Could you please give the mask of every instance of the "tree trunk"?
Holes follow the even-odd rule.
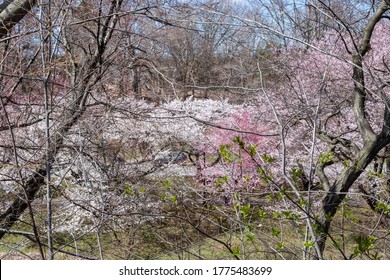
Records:
[[[121,6],[122,1],[112,0],[109,14],[102,29],[102,34],[99,40],[99,46],[93,56],[85,61],[84,75],[80,77],[79,81],[72,80],[75,90],[75,99],[71,107],[66,109],[61,123],[57,132],[51,136],[51,144],[50,148],[44,156],[40,159],[38,167],[31,173],[33,173],[22,185],[24,191],[20,193],[8,207],[6,211],[0,215],[0,240],[20,217],[27,208],[29,203],[33,201],[37,192],[45,182],[46,170],[45,164],[47,161],[51,164],[62,147],[64,139],[70,130],[82,116],[86,109],[86,104],[91,88],[101,77],[97,74],[93,80],[92,78],[101,65],[105,48],[110,39],[118,18],[115,12]],[[3,13],[8,14],[9,19],[1,24],[0,28],[3,27],[2,32],[5,27],[9,28],[16,24],[16,19],[20,20],[22,14],[28,14],[27,8],[31,9],[31,5],[37,1],[19,0],[15,0],[6,7],[6,9],[1,11],[0,16],[1,21]],[[28,202],[24,199],[27,195]],[[12,7],[19,5],[17,9]]]
[[[0,38],[5,37],[10,30],[20,21],[25,17],[36,3],[36,0],[5,0],[0,6]]]
[[[85,110],[85,103],[88,92],[84,91],[76,103],[74,104],[69,112],[75,112],[71,115],[66,116],[61,128],[56,135],[53,136],[52,145],[48,153],[47,159],[49,162],[53,162],[64,141],[64,137],[81,116]],[[0,217],[0,228],[4,230],[9,230],[28,207],[28,202],[23,198],[26,196],[22,191],[14,200],[12,204],[8,208]],[[45,183],[46,169],[45,167],[46,155],[40,160],[41,164],[34,172],[23,186],[25,192],[29,201],[32,202],[40,188]],[[6,231],[0,231],[0,240],[4,235]]]
[[[324,197],[319,219],[316,221],[317,229],[319,233],[317,241],[321,251],[323,253],[325,248],[325,244],[329,233],[331,222],[336,213],[339,206],[342,202],[352,185],[379,152],[382,149],[390,142],[390,137],[386,134],[380,134],[376,140],[368,143],[361,150],[356,159],[333,184],[330,189]]]
[[[384,114],[382,131],[378,134],[375,133],[369,121],[365,110],[367,91],[365,84],[365,77],[363,59],[366,54],[370,49],[370,44],[373,32],[377,23],[381,20],[383,16],[390,8],[388,1],[381,1],[377,10],[368,21],[363,31],[362,37],[356,49],[356,51],[352,56],[352,67],[353,73],[352,78],[354,82],[354,103],[353,108],[358,129],[361,136],[363,138],[364,144],[360,151],[352,162],[350,166],[345,169],[344,173],[339,176],[333,184],[323,199],[319,218],[316,222],[318,232],[319,232],[317,241],[320,248],[321,254],[324,252],[326,240],[329,235],[329,231],[331,222],[337,211],[337,209],[345,197],[353,183],[355,182],[365,169],[385,146],[390,143],[390,120],[389,101],[385,101],[384,108]]]

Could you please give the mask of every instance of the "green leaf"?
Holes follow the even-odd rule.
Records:
[[[221,145],[220,148],[220,154],[223,160],[228,161],[226,162],[232,163],[233,161],[233,155],[231,151],[229,151],[229,145]]]
[[[240,212],[244,217],[248,217],[250,215],[251,211],[251,206],[250,204],[246,204],[242,206],[240,210]]]
[[[162,182],[164,187],[165,187],[166,190],[170,190],[172,186],[172,182],[171,181],[167,179],[168,180],[165,180]]]
[[[245,229],[246,239],[249,241],[253,241],[255,239],[255,235],[252,230],[250,226],[249,226]]]
[[[342,213],[344,218],[348,219],[352,217],[353,213],[351,209],[349,208],[344,208],[344,209]]]
[[[126,196],[130,196],[133,192],[133,188],[131,184],[126,184],[124,187],[123,195]]]
[[[280,191],[276,194],[276,196],[277,200],[281,200],[285,197],[287,196],[283,193],[286,193],[282,190]]]
[[[233,142],[238,144],[240,148],[240,149],[244,149],[245,145],[243,141],[240,137],[241,136],[237,136],[233,138],[232,141]]]
[[[265,175],[266,174],[265,170],[261,167],[259,167],[258,170],[257,170],[260,175]]]
[[[296,184],[298,180],[298,179],[302,178],[303,174],[303,170],[300,168],[293,168],[290,170],[290,174],[292,178],[292,179]]]
[[[308,202],[302,198],[298,198],[297,202],[299,205],[299,206],[303,208],[303,207],[308,205]]]
[[[303,246],[307,248],[313,248],[314,246],[314,242],[312,241],[306,241],[302,242]]]
[[[217,178],[215,182],[218,188],[219,187],[220,187],[224,184],[228,182],[228,176],[225,175],[225,176]]]
[[[334,156],[332,151],[330,151],[324,154],[322,152],[319,156],[319,162],[323,164],[331,162],[334,160]]]
[[[354,240],[357,244],[357,245],[354,250],[354,254],[357,255],[365,253],[372,249],[374,246],[374,244],[377,239],[375,236],[370,236],[372,235],[365,236],[361,235],[356,237],[355,236]]]
[[[240,256],[241,252],[240,254],[240,248],[238,247],[233,247],[232,250],[234,256]]]
[[[272,236],[274,237],[278,237],[279,236],[281,232],[278,228],[272,227]]]
[[[285,245],[285,243],[286,242],[282,241],[276,244],[278,249],[280,250],[284,249]]]
[[[385,215],[389,214],[390,210],[390,204],[386,204],[382,202],[379,202],[379,200],[376,204],[375,210],[378,212],[383,212],[384,216]]]
[[[368,180],[371,181],[373,180],[376,174],[373,170],[369,170],[368,175]]]
[[[274,163],[276,160],[276,158],[268,155],[266,154],[264,154],[261,156],[264,161],[265,162],[270,163]]]
[[[139,189],[140,193],[144,194],[145,192],[146,194],[147,188],[146,187],[142,187]]]
[[[293,217],[293,213],[290,211],[282,211],[282,213],[283,217],[287,219],[291,219]]]
[[[247,148],[249,153],[253,158],[257,153],[257,145],[248,145]]]
[[[261,209],[259,209],[258,212],[259,217],[261,220],[265,220],[267,216],[267,212]]]

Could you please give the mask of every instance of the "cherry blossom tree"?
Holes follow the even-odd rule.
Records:
[[[382,231],[389,222],[389,145],[388,78],[389,68],[388,1],[260,1],[93,1],[13,1],[0,3],[0,65],[1,117],[0,174],[1,190],[0,239],[5,240],[11,235],[22,236],[37,245],[40,258],[52,258],[65,246],[71,250],[66,253],[83,258],[146,257],[134,249],[146,239],[159,240],[160,249],[190,253],[200,259],[204,256],[191,247],[196,243],[211,240],[226,249],[230,258],[251,258],[263,249],[278,258],[328,258],[331,244],[342,258],[389,256],[378,248],[378,256],[364,249],[388,239]],[[338,217],[352,203],[366,202],[377,218],[378,225],[368,231],[360,230],[355,251],[343,247],[339,239]],[[117,256],[109,255],[105,242],[112,237],[121,246]],[[160,159],[172,153],[187,159],[184,163]],[[289,224],[295,237],[282,231]],[[90,251],[78,247],[82,243],[91,247]],[[123,237],[123,232],[132,232],[131,237]]]
[[[329,240],[336,248],[340,248],[332,233],[331,226],[338,209],[348,194],[354,193],[360,189],[364,196],[373,196],[367,202],[373,210],[379,214],[380,223],[387,224],[383,220],[387,214],[388,197],[386,180],[373,180],[373,174],[383,179],[386,169],[383,165],[389,140],[388,133],[388,99],[386,94],[387,56],[387,36],[380,36],[388,31],[386,22],[389,5],[387,1],[376,1],[367,18],[355,21],[337,5],[329,5],[322,1],[309,2],[313,10],[322,16],[318,19],[310,18],[313,23],[319,26],[325,23],[320,19],[323,16],[332,23],[318,33],[314,39],[303,36],[292,28],[295,23],[289,9],[284,10],[291,17],[286,19],[278,18],[279,23],[262,21],[255,17],[250,18],[234,15],[230,16],[243,22],[244,26],[250,26],[254,29],[265,30],[273,34],[282,47],[274,48],[273,67],[267,77],[265,68],[259,64],[259,91],[264,102],[260,106],[268,106],[277,125],[272,128],[279,133],[279,173],[268,173],[269,178],[283,176],[285,183],[271,181],[273,185],[286,194],[286,187],[291,193],[287,197],[306,218],[310,243],[306,236],[302,250],[305,258],[308,247],[316,249],[312,256],[320,259],[324,257],[326,240]],[[232,136],[233,142],[247,148],[240,139]],[[343,258],[349,258],[343,250],[339,249]],[[224,155],[232,156],[222,146]],[[379,181],[385,186],[382,190],[378,185]],[[208,9],[210,13],[219,13],[214,10]],[[301,190],[298,183],[305,185]],[[315,194],[319,187],[321,192]],[[296,181],[297,174],[300,179]]]
[[[89,55],[74,61],[80,49],[68,41],[72,27],[68,25],[69,21],[68,15],[61,13],[61,3],[57,13],[50,11],[42,2],[40,12],[47,25],[40,25],[41,34],[40,43],[32,47],[33,55],[28,64],[21,64],[21,72],[7,81],[12,86],[2,88],[2,106],[4,126],[10,135],[10,148],[13,153],[4,170],[5,174],[17,174],[16,180],[11,177],[14,184],[12,191],[12,202],[8,203],[1,215],[1,231],[0,236],[3,237],[19,219],[25,210],[28,209],[35,237],[40,249],[41,257],[44,258],[42,247],[35,223],[34,213],[31,204],[46,179],[51,180],[48,176],[50,170],[49,166],[55,162],[58,152],[62,147],[65,139],[72,128],[80,119],[86,110],[87,100],[91,93],[92,87],[100,80],[104,53],[112,36],[112,29],[117,23],[119,17],[115,14],[121,7],[122,1],[111,1],[106,7],[108,12],[103,28],[101,20],[96,25],[99,34],[94,37],[96,41],[96,47]],[[32,139],[38,147],[45,145],[41,141],[45,142],[41,127],[43,118],[35,118],[31,115],[24,115],[18,112],[24,105],[34,114],[41,114],[44,103],[43,98],[32,100],[27,96],[23,100],[20,95],[28,93],[19,89],[25,74],[35,75],[38,84],[38,89],[51,94],[44,96],[46,100],[51,98],[51,108],[62,108],[50,112],[50,128],[53,132],[50,136],[49,145],[44,149],[32,150],[25,148]],[[17,45],[5,45],[2,66],[11,65],[12,55],[17,49]],[[62,71],[69,70],[69,76],[65,78],[60,72],[56,57],[60,51],[66,53],[62,56],[70,62],[63,65]],[[54,27],[57,23],[60,29],[54,38],[51,37]],[[42,69],[36,63],[38,55],[42,55]],[[49,35],[42,35],[46,30],[50,30]],[[6,11],[12,11],[8,5]],[[18,10],[18,16],[23,14]],[[33,40],[33,35],[27,35]],[[21,120],[24,124],[18,125]],[[62,47],[58,49],[61,41]],[[28,138],[21,136],[27,134]],[[27,8],[22,11],[28,12]]]

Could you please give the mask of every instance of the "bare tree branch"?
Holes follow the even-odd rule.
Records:
[[[13,1],[9,0],[5,0],[0,6],[0,39],[4,37],[12,28],[28,14],[37,1],[35,0],[15,0]]]

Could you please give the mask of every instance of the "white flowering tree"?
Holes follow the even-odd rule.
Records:
[[[11,251],[15,250],[13,236],[35,243],[40,258],[52,258],[59,252],[83,258],[158,258],[164,253],[187,253],[196,258],[203,258],[201,246],[194,248],[195,243],[210,242],[227,252],[226,258],[328,258],[334,253],[339,258],[387,258],[386,247],[389,210],[389,170],[388,53],[388,1],[372,1],[371,7],[346,0],[351,10],[343,9],[342,1],[307,1],[306,5],[299,1],[291,5],[286,1],[189,1],[185,3],[153,1],[33,1],[13,0],[0,3],[0,89],[1,93],[0,142],[0,238]],[[364,230],[356,220],[364,202],[375,215],[377,226]],[[346,221],[354,228],[353,246],[345,239]],[[33,258],[24,252],[24,242],[19,252]],[[111,254],[112,247],[120,248]]]

